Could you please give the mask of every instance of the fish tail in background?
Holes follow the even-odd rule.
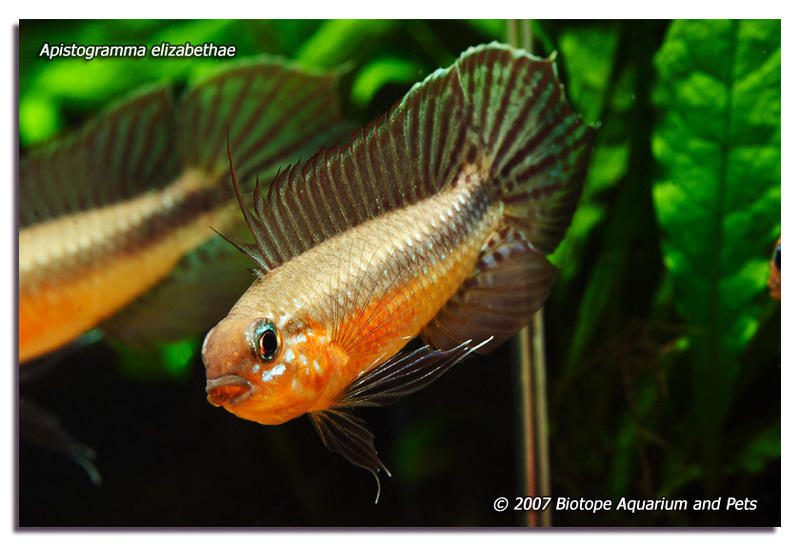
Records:
[[[582,191],[595,131],[575,114],[566,102],[552,59],[538,59],[523,51],[494,44],[467,51],[457,62],[458,77],[466,100],[470,126],[467,139],[474,146],[481,177],[488,182],[497,199],[503,203],[503,222],[485,244],[474,272],[422,333],[424,340],[440,348],[451,348],[468,339],[479,340],[494,338],[477,352],[487,353],[521,329],[549,295],[556,269],[546,258],[561,242],[574,214]]]

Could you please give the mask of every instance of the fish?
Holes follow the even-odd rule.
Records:
[[[292,163],[322,146],[353,131],[341,112],[338,88],[341,74],[314,72],[278,57],[260,56],[230,63],[195,80],[176,105],[170,83],[149,84],[114,103],[78,131],[36,149],[21,159],[19,174],[19,359],[20,365],[63,348],[88,331],[101,325],[133,343],[135,337],[187,333],[189,317],[197,334],[205,333],[250,282],[243,274],[238,282],[220,283],[218,271],[201,262],[201,274],[189,275],[189,255],[200,246],[220,264],[221,258],[211,225],[234,230],[243,221],[229,190],[224,145],[226,130],[231,142],[242,151],[243,169],[250,173]],[[155,293],[131,318],[116,326],[110,320],[149,293]],[[206,287],[229,291],[224,297],[201,290],[181,290],[181,280],[196,281],[205,274]],[[226,302],[226,307],[211,312],[215,301]]]
[[[774,247],[771,259],[770,260],[770,274],[768,282],[768,288],[770,292],[770,296],[774,299],[780,301],[781,297],[781,239],[780,236]]]
[[[377,455],[373,435],[353,408],[384,405],[424,388],[469,355],[488,353],[522,328],[548,297],[557,269],[547,258],[564,238],[582,192],[595,130],[568,106],[552,57],[544,60],[497,42],[468,49],[448,69],[439,69],[413,88],[388,112],[357,131],[348,144],[326,147],[308,160],[278,173],[264,195],[257,176],[251,211],[239,187],[232,150],[228,147],[232,186],[254,242],[222,236],[255,262],[253,284],[205,338],[202,349],[208,401],[242,418],[266,425],[277,425],[307,414],[326,447],[374,476],[380,498],[380,471],[392,475]],[[405,348],[416,337],[423,344],[415,350]]]

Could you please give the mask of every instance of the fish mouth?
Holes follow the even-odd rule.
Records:
[[[248,380],[236,375],[229,375],[213,379],[208,379],[207,384],[206,391],[208,395],[207,399],[213,406],[224,406],[222,405],[235,406],[240,405],[251,397],[255,390],[253,386]]]

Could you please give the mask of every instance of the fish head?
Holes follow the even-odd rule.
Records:
[[[208,401],[213,405],[223,407],[239,417],[265,424],[279,424],[306,413],[325,391],[328,385],[331,367],[326,333],[299,320],[277,321],[265,313],[258,316],[229,315],[208,333],[203,344],[202,357],[206,368]]]

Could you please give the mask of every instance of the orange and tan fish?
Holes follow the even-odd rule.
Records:
[[[227,227],[242,218],[227,186],[226,127],[231,141],[243,155],[243,169],[250,173],[260,170],[273,171],[319,149],[344,128],[336,91],[338,77],[328,74],[316,74],[273,58],[262,57],[231,64],[201,79],[186,92],[177,108],[173,103],[171,90],[167,85],[147,86],[108,109],[77,132],[34,151],[21,160],[19,191],[19,362],[23,363],[61,348],[130,304],[169,275],[185,255],[213,236],[210,226]],[[130,337],[139,327],[166,332],[171,326],[170,312],[188,304],[184,293],[177,299],[160,298],[164,312],[150,312],[151,318],[118,329]],[[217,321],[219,313],[201,326],[201,333]],[[211,295],[196,295],[198,303]],[[225,308],[242,292],[240,287]],[[196,315],[204,314],[202,305]]]
[[[255,242],[229,241],[256,262],[257,279],[226,316],[208,333],[203,348],[209,402],[261,424],[279,424],[307,413],[327,447],[374,474],[387,470],[378,457],[365,423],[347,411],[353,407],[385,404],[422,388],[472,352],[487,353],[522,328],[547,297],[557,269],[546,259],[564,237],[582,192],[594,131],[567,106],[553,63],[502,45],[493,44],[469,49],[449,69],[437,71],[414,87],[394,109],[355,134],[348,145],[323,150],[304,164],[278,174],[265,197],[256,182],[255,213],[246,207],[234,173],[233,186]],[[402,351],[407,343],[419,335],[424,345],[415,351]]]

